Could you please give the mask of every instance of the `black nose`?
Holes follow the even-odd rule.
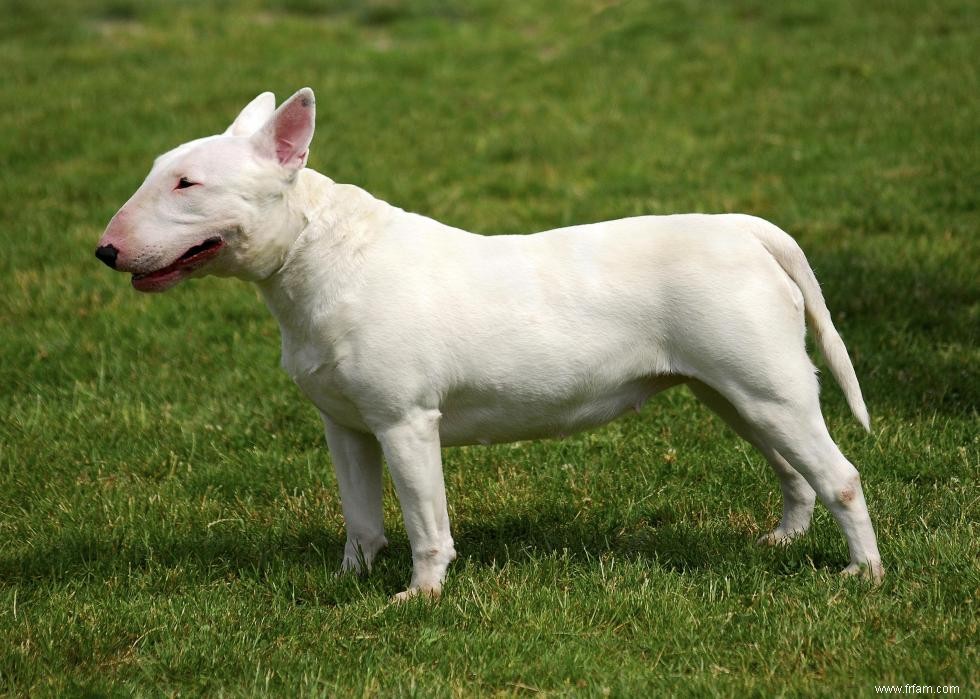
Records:
[[[99,246],[95,253],[96,257],[109,267],[115,269],[118,255],[118,250],[112,245]]]

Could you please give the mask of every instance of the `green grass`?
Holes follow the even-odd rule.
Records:
[[[980,13],[972,2],[661,2],[435,2],[272,0],[247,4],[102,1],[32,3],[0,1],[0,647],[0,693],[49,696],[118,694],[450,695],[873,694],[875,683],[956,684],[967,694],[979,690],[978,346]],[[402,206],[478,232],[520,232],[641,213],[738,210],[764,216],[792,232],[806,249],[854,359],[875,423],[870,437],[850,418],[837,387],[825,380],[825,415],[842,447],[861,468],[888,575],[880,589],[836,575],[847,559],[842,534],[822,508],[808,537],[780,551],[752,543],[779,515],[778,487],[762,462],[683,391],[667,393],[638,415],[565,441],[445,450],[445,465],[458,559],[439,603],[388,604],[409,579],[409,550],[391,487],[384,501],[392,545],[369,578],[334,577],[344,541],[338,496],[315,412],[278,368],[278,330],[252,287],[225,279],[191,282],[164,296],[139,296],[91,256],[104,224],[140,182],[155,155],[185,140],[222,130],[247,100],[267,88],[284,97],[306,84],[317,92],[319,119],[310,166]]]

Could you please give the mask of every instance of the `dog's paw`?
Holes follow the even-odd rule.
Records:
[[[339,570],[334,574],[338,577],[350,575],[366,576],[370,569],[370,567],[364,564],[358,559],[345,556],[341,563]]]
[[[782,546],[787,545],[797,538],[803,535],[806,531],[805,529],[789,530],[778,527],[772,531],[762,536],[757,540],[757,544],[769,546]]]
[[[441,585],[436,586],[432,585],[417,587],[412,587],[402,592],[396,594],[390,599],[394,603],[402,603],[419,597],[423,597],[433,601],[438,599],[441,594]]]
[[[861,563],[851,563],[841,571],[841,575],[846,576],[859,576],[870,581],[875,585],[879,585],[882,581],[884,577],[884,570],[880,561],[872,561]]]
[[[386,547],[388,543],[384,536],[363,545],[358,541],[348,539],[338,575],[339,576],[350,573],[354,573],[363,577],[370,573],[374,561],[378,554]]]

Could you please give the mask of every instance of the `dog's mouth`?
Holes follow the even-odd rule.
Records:
[[[224,240],[219,236],[213,236],[190,248],[171,264],[152,272],[133,274],[132,279],[132,285],[136,290],[146,292],[158,292],[163,291],[171,287],[215,257],[224,246]]]

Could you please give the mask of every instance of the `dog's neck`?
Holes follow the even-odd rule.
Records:
[[[282,263],[278,269],[257,283],[268,306],[279,322],[284,335],[288,330],[294,333],[309,325],[311,318],[321,314],[357,279],[356,271],[363,252],[379,235],[392,218],[404,212],[372,196],[356,186],[337,183],[308,167],[297,175],[297,181],[286,196],[289,226],[282,237],[284,245]]]

